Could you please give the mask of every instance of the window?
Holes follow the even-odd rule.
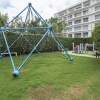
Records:
[[[72,37],[72,34],[68,34],[68,37]]]
[[[100,6],[96,6],[98,7],[95,7],[95,11],[100,10]]]
[[[70,15],[69,14],[68,19],[71,19],[72,17],[72,15]]]
[[[73,17],[77,17],[83,15],[81,14],[83,13],[79,12],[73,15],[75,16]]]
[[[76,21],[75,19],[74,24],[78,24],[81,23],[81,19],[77,20]]]
[[[87,18],[83,18],[83,22],[88,22],[88,16]]]
[[[70,12],[74,11],[74,8],[71,8],[67,10]]]
[[[59,16],[63,16],[65,14],[59,14]]]
[[[68,25],[72,25],[72,22],[68,22]]]
[[[88,14],[88,10],[84,10],[86,11],[83,11],[83,15],[84,15]]]
[[[64,14],[64,12],[58,14],[59,16],[63,16]]]
[[[84,7],[90,6],[90,1],[90,0],[83,3]]]
[[[95,16],[95,20],[100,19],[100,14],[96,15]]]
[[[74,37],[76,38],[80,38],[81,37],[81,33],[75,33]]]
[[[80,4],[76,6],[76,9],[78,9],[82,8],[82,5]]]
[[[70,12],[74,11],[74,9],[72,8],[67,10]]]
[[[78,26],[73,29],[76,31],[81,30],[81,26]]]
[[[67,10],[66,9],[65,14],[67,14]]]
[[[83,37],[88,37],[88,32],[84,32],[83,35]]]
[[[88,30],[88,25],[84,25],[83,28],[83,30]]]
[[[68,32],[72,32],[72,28],[68,28]]]
[[[97,0],[95,1],[100,2],[100,0]]]
[[[64,19],[65,22],[67,19],[67,17],[62,18]]]

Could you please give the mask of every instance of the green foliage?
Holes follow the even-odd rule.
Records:
[[[4,15],[0,13],[0,27],[5,27],[3,26],[7,23],[8,19],[8,14],[4,14]]]
[[[39,18],[35,17],[35,18],[30,20],[28,19],[24,21],[22,18],[22,16],[19,16],[14,20],[13,21],[9,26],[9,27],[14,28],[27,28],[38,27],[42,27],[43,25],[43,24]],[[43,30],[29,30],[27,31],[21,30],[21,32],[14,30],[13,31],[13,32],[17,33],[21,34],[19,33],[23,33],[30,34],[28,33],[33,34],[40,34],[41,33],[42,34],[46,32]]]
[[[43,36],[41,35],[24,35],[25,38],[21,37],[10,49],[11,49],[11,52],[17,52],[19,54],[25,54],[29,53],[32,49],[38,42],[41,38]],[[44,39],[38,47],[37,50],[39,52],[47,52],[58,51],[59,49],[57,44],[51,36],[47,36],[49,37],[45,37]],[[93,43],[92,38],[70,38],[62,37],[58,37],[66,49],[67,48],[68,50],[72,50],[72,43],[74,42],[75,45],[79,45],[81,43],[85,44],[86,43],[92,43],[92,41]],[[7,33],[6,31],[6,35],[9,46],[19,37],[19,34],[14,33],[10,32]],[[3,45],[2,50],[3,52],[6,48],[6,47],[3,39],[2,45]],[[27,40],[24,39],[26,38]]]
[[[34,46],[38,43],[42,36],[43,35],[24,35],[24,38],[22,35],[20,38],[13,46],[12,45],[10,49],[11,51],[12,52],[17,52],[19,54],[25,54],[30,53]],[[45,37],[41,43],[38,47],[36,51],[34,52],[38,51],[39,52],[44,52],[57,51],[58,49],[58,45],[57,47],[56,41],[55,43],[53,39],[50,35],[49,37]],[[8,43],[9,47],[15,40],[16,42],[16,39],[21,35],[19,34],[9,32],[5,34],[7,35],[6,36]],[[4,42],[4,39],[2,43],[3,44],[2,51],[6,50],[6,46]]]
[[[54,32],[59,36],[60,36],[64,35],[62,33],[65,29],[66,25],[65,21],[58,21],[58,18],[55,18],[51,17],[48,21],[48,23],[52,25],[53,27]]]
[[[92,36],[96,46],[96,47],[100,52],[100,24],[98,25],[94,28],[94,29],[92,33]]]

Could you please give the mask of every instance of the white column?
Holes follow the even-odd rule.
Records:
[[[72,43],[73,47],[73,54],[74,52],[74,42]]]
[[[94,48],[94,41],[93,44],[93,53],[95,51]]]
[[[78,44],[78,55],[80,53],[80,49]]]

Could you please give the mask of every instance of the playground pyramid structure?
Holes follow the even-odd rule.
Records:
[[[14,31],[15,30],[21,30],[19,29],[23,30],[21,29],[25,30],[23,29],[26,28],[26,30],[34,30],[33,27],[36,27],[38,28],[35,28],[35,30],[39,28],[38,27],[40,27],[38,24],[42,24],[41,25],[41,28],[39,29],[46,28],[48,25],[46,22],[39,14],[33,7],[31,3],[29,3],[27,7],[24,9],[10,21],[5,25],[6,30],[8,26],[12,27]],[[27,29],[30,27],[30,23],[32,25],[32,29],[30,28],[31,29]],[[38,23],[37,25],[35,24],[36,22],[34,21],[38,21]],[[20,26],[20,21],[22,23]],[[10,28],[9,30],[11,30]]]
[[[19,73],[24,65],[25,65],[33,53],[38,47],[47,36],[51,36],[57,44],[66,54],[70,61],[73,61],[73,58],[69,55],[67,51],[64,47],[60,40],[59,39],[53,31],[53,27],[46,22],[41,16],[33,7],[31,3],[29,3],[27,7],[24,9],[16,16],[9,22],[4,26],[5,27],[0,28],[0,30],[4,39],[7,49],[6,51],[8,52],[12,65],[13,71],[13,75],[14,77],[18,77]],[[20,38],[23,37],[24,37],[24,40],[26,39],[27,42],[30,42],[23,36],[25,35],[29,35],[29,33],[30,33],[34,34],[38,32],[40,35],[41,29],[42,31],[42,35],[41,37],[37,42],[32,48],[31,50],[25,58],[21,63],[22,64],[18,65],[18,68],[16,68],[14,60],[11,54],[11,48],[10,48],[11,46],[16,44],[16,41],[20,41]],[[10,45],[9,44],[5,34],[6,34],[6,31],[12,33],[12,32],[15,33],[19,33],[16,35],[18,35],[17,39]],[[22,18],[21,14],[24,14],[25,16],[25,11],[27,11],[26,13],[26,17],[24,18]],[[38,21],[38,24],[35,22]],[[20,22],[22,23],[24,24],[20,24]],[[24,42],[22,43],[26,44]],[[23,49],[24,51],[24,48]]]

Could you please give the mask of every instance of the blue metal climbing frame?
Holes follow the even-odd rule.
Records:
[[[51,34],[51,35],[54,40],[58,45],[61,49],[62,47],[62,49],[66,54],[70,61],[73,61],[73,58],[69,55],[67,51],[64,47],[60,40],[59,39],[53,31],[52,25],[51,27],[41,16],[33,7],[31,3],[29,3],[27,7],[23,10],[15,17],[8,23],[3,27],[0,28],[0,30],[4,39],[7,49],[7,50],[9,54],[10,59],[12,64],[13,71],[13,75],[14,77],[18,77],[19,76],[19,72],[20,72],[22,68],[26,63],[32,54],[37,48],[46,36]],[[39,41],[33,48],[31,52],[30,52],[26,58],[21,64],[18,68],[17,70],[13,59],[11,54],[10,47],[8,44],[5,34],[5,31],[14,30],[41,30],[45,29],[46,31],[42,37]],[[41,21],[42,23],[45,27],[38,27],[24,28],[25,27],[21,28],[9,28],[8,26],[22,13],[27,9],[29,9],[29,12],[31,8]],[[19,38],[18,36],[17,40],[13,41],[16,42]],[[26,16],[26,20],[27,18],[29,16]],[[12,46],[14,44],[13,42]]]

